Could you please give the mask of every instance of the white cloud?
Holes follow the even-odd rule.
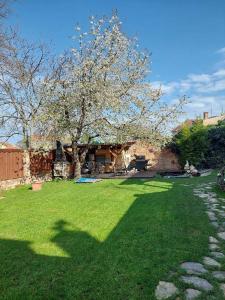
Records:
[[[179,94],[183,94],[196,93],[204,93],[206,94],[212,92],[220,92],[225,91],[225,68],[221,68],[216,71],[216,72],[209,74],[190,74],[184,79],[177,82],[171,81],[173,82],[164,82],[156,81],[152,82],[152,87],[157,88],[161,87],[162,90],[164,94],[168,96],[169,95],[173,94],[175,92]]]
[[[216,92],[225,91],[225,79],[221,80],[214,80],[212,79],[209,83],[209,84],[204,85],[200,85],[200,86],[196,88],[196,91],[204,93]]]
[[[189,89],[190,91],[191,86],[192,86],[190,81],[186,80],[181,80],[179,84],[180,88],[180,92],[182,93],[186,93]]]
[[[216,51],[217,54],[221,54],[225,55],[225,47],[222,48]]]
[[[225,75],[225,69],[220,69],[212,74],[216,77],[223,77],[224,79]]]
[[[216,51],[216,54],[219,54],[220,58],[220,61],[214,66],[218,67],[216,68],[223,67],[225,66],[225,47],[222,48]]]
[[[197,116],[202,116],[203,112],[206,111],[213,115],[217,115],[225,111],[225,47],[220,49],[216,53],[220,55],[221,59],[214,71],[207,73],[193,73],[189,74],[184,78],[178,81],[165,82],[161,81],[156,81],[152,83],[153,87],[158,88],[161,86],[163,93],[164,91],[165,100],[168,100],[169,103],[173,104],[177,101],[179,96],[186,95],[191,102],[187,104],[185,109],[187,118],[194,118]]]
[[[190,74],[189,76],[188,74],[188,79],[192,82],[202,83],[209,82],[210,80],[210,75],[208,74]]]
[[[187,106],[188,107],[192,109],[194,108],[197,109],[203,109],[205,106],[205,104],[200,102],[195,102],[197,103],[194,102],[190,102],[192,103],[188,103]]]
[[[188,98],[192,102],[186,105],[186,111],[188,116],[192,118],[201,115],[205,111],[211,112],[215,115],[221,113],[221,111],[224,111],[225,105],[225,68],[219,68],[218,70],[211,73],[194,74],[190,74],[185,78],[179,81],[175,82],[159,82],[161,81],[154,82],[155,87],[161,86],[169,102],[172,103],[176,100],[175,96],[185,94]]]
[[[190,96],[191,103],[187,104],[186,108],[187,116],[190,118],[194,118],[197,116],[202,116],[203,112],[207,111],[211,114],[213,115],[217,115],[224,111],[225,105],[225,97],[221,96],[207,96],[199,94],[195,95]]]

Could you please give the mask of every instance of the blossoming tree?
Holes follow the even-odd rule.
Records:
[[[162,89],[154,89],[146,78],[149,72],[149,54],[145,51],[140,51],[136,39],[127,37],[122,31],[120,19],[115,12],[110,18],[106,17],[99,19],[91,17],[89,21],[89,29],[84,33],[78,25],[76,29],[75,46],[70,53],[60,58],[63,62],[60,66],[57,79],[51,82],[45,107],[42,113],[42,122],[44,130],[62,137],[68,136],[72,142],[73,160],[75,167],[75,177],[80,176],[82,160],[86,153],[88,146],[83,153],[78,153],[78,144],[83,141],[90,143],[95,139],[106,142],[125,142],[129,140],[137,139],[150,142],[154,145],[163,145],[168,139],[168,126],[182,112],[182,108],[186,100],[183,98],[175,104],[170,106],[161,101]]]

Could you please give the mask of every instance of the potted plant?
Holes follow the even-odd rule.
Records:
[[[34,181],[32,184],[32,190],[34,191],[38,191],[42,189],[42,182],[40,181]]]

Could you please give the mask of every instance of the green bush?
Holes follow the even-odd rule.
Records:
[[[208,150],[206,156],[208,165],[211,167],[222,167],[225,163],[225,125],[220,125],[222,126],[217,126],[209,128],[208,131],[208,137],[209,143]]]
[[[223,166],[225,163],[225,124],[222,122],[215,126],[209,126],[207,127],[203,126],[202,121],[198,119],[193,126],[184,125],[179,133],[174,137],[172,142],[170,146],[171,149],[178,154],[181,165],[184,166],[187,160],[192,164],[199,168],[215,168]]]
[[[187,160],[192,164],[198,167],[203,167],[206,163],[206,154],[208,150],[209,145],[208,136],[208,131],[207,127],[204,127],[201,120],[199,120],[192,126],[184,125],[179,133],[174,137],[172,145],[172,149],[178,154],[181,165],[184,166]]]

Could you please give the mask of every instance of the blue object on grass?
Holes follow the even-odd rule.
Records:
[[[91,178],[80,178],[74,182],[77,183],[94,183],[100,181],[101,181],[101,179]]]

